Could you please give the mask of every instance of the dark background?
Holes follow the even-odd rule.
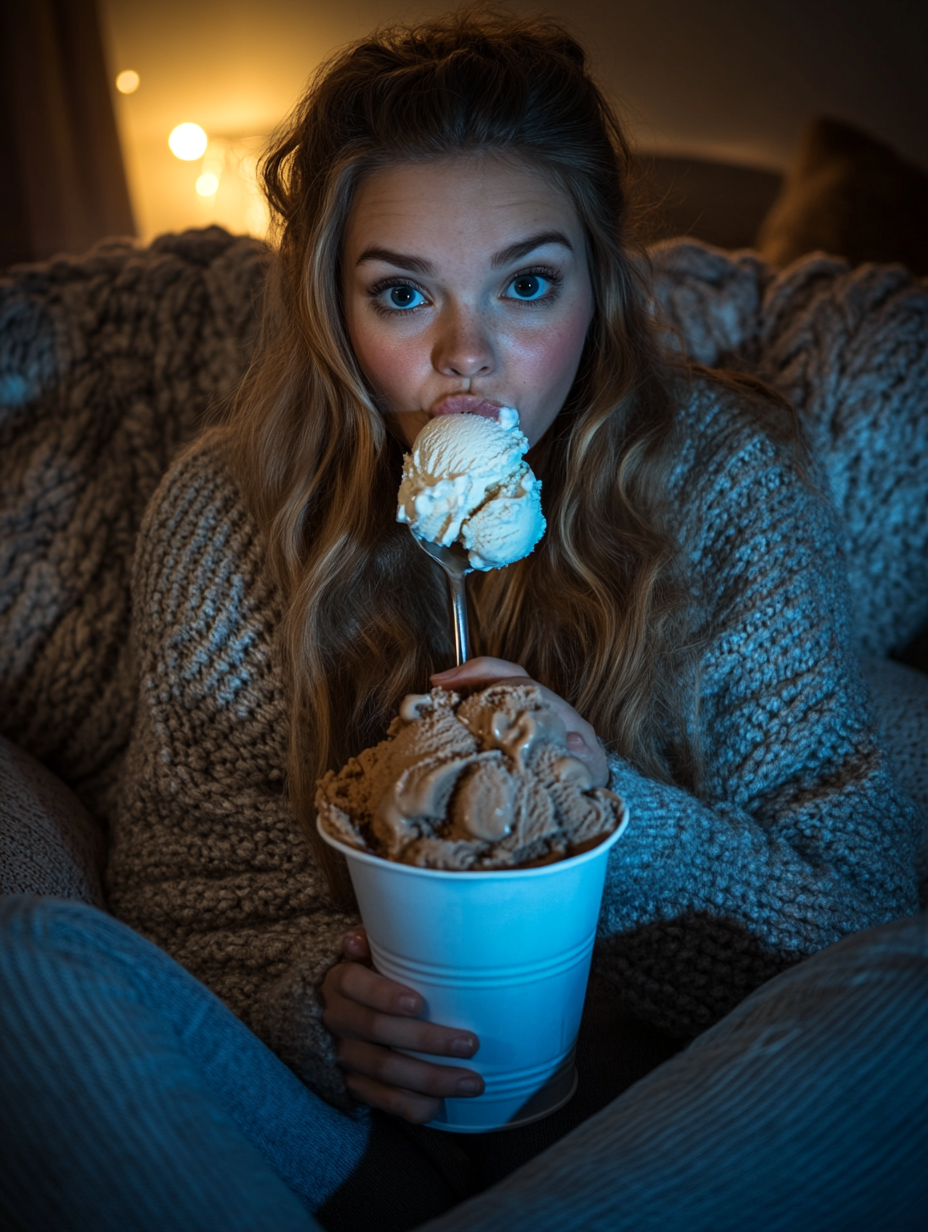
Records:
[[[897,0],[784,0],[774,3],[728,0],[563,0],[543,7],[568,22],[589,48],[599,76],[617,102],[642,156],[641,194],[655,206],[646,220],[649,238],[687,232],[726,247],[750,245],[800,144],[804,122],[821,113],[851,122],[921,166],[928,166],[928,4]],[[279,116],[299,90],[301,77],[330,49],[388,19],[410,19],[446,6],[391,3],[387,0],[224,0],[24,0],[0,0],[0,265],[84,250],[102,236],[136,234],[146,239],[165,226],[147,207],[140,167],[147,147],[162,149],[171,124],[196,116],[171,111],[175,96],[188,110],[237,109],[244,98],[263,115]],[[130,67],[142,70],[143,88],[134,104],[139,151],[126,148],[128,103],[111,88],[116,71]],[[287,85],[262,107],[261,92],[282,79]],[[512,3],[513,8],[537,12],[537,5]],[[195,217],[168,225],[199,225]],[[124,163],[136,198],[131,204]]]

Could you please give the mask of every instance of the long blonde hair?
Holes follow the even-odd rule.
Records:
[[[471,10],[413,27],[387,29],[340,52],[320,70],[265,161],[263,181],[278,224],[278,253],[260,350],[238,394],[227,425],[234,471],[263,534],[284,602],[282,649],[292,690],[289,791],[338,897],[347,890],[344,871],[315,837],[313,800],[316,778],[381,737],[403,694],[427,688],[429,673],[449,665],[452,651],[443,578],[394,519],[403,448],[389,430],[349,346],[340,303],[340,248],[354,193],[362,177],[381,165],[482,151],[506,155],[540,168],[571,198],[585,231],[596,307],[574,389],[533,459],[541,474],[548,533],[529,558],[475,580],[471,595],[477,649],[514,661],[573,704],[607,743],[651,777],[698,787],[700,762],[694,713],[696,652],[686,577],[663,502],[674,457],[677,374],[668,369],[650,321],[642,258],[629,236],[626,191],[629,150],[617,120],[586,70],[583,50],[558,24]]]

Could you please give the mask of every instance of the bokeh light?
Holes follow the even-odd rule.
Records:
[[[202,157],[207,147],[208,142],[207,133],[197,124],[188,122],[179,125],[173,129],[168,138],[168,144],[173,154],[178,158],[185,161],[193,161]]]
[[[124,70],[118,74],[115,80],[115,84],[117,89],[120,93],[127,94],[133,93],[138,89],[140,82],[139,74],[133,70]]]
[[[199,176],[196,182],[196,190],[199,195],[206,197],[215,195],[219,186],[219,178],[214,172],[205,172]]]

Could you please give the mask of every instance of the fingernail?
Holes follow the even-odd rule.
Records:
[[[473,1037],[467,1036],[459,1036],[451,1040],[449,1048],[451,1054],[464,1057],[469,1057],[474,1051],[476,1042]]]
[[[461,1094],[480,1094],[484,1086],[478,1078],[467,1077],[459,1080],[456,1085],[457,1092]]]
[[[397,1004],[400,1010],[408,1013],[415,1014],[419,1012],[420,1006],[418,998],[409,995],[399,996]]]

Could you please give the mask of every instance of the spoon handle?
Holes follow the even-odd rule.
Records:
[[[448,581],[451,603],[454,631],[456,666],[461,666],[469,657],[468,621],[466,603],[465,576],[456,576],[448,572],[446,576]]]

